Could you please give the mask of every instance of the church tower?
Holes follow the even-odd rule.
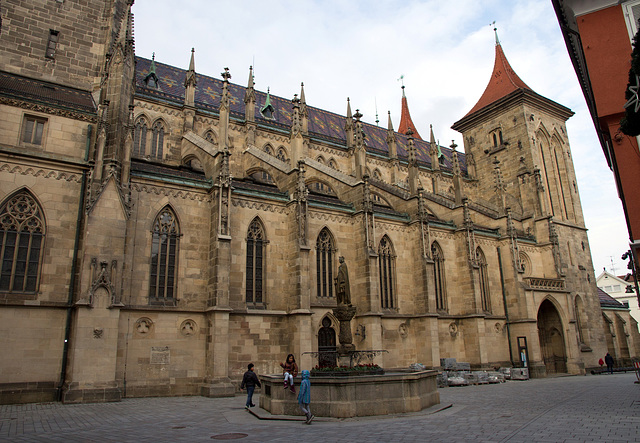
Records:
[[[479,178],[479,192],[504,212],[509,207],[524,214],[545,217],[549,216],[580,225],[584,224],[566,128],[566,120],[574,114],[571,110],[534,92],[516,73],[508,62],[496,33],[495,60],[493,71],[486,89],[478,101],[466,115],[451,127],[463,134],[467,163],[475,164],[475,176]]]
[[[524,338],[531,345],[525,352],[529,372],[533,377],[555,372],[581,371],[584,365],[579,355],[557,346],[571,335],[577,336],[580,352],[604,352],[602,339],[597,333],[584,331],[580,326],[568,329],[561,325],[559,311],[547,301],[549,291],[555,290],[572,294],[571,308],[560,308],[571,314],[573,324],[598,324],[602,319],[593,273],[593,269],[565,122],[574,114],[571,110],[533,91],[515,72],[508,62],[496,33],[495,62],[490,80],[482,96],[467,114],[451,127],[463,134],[467,165],[473,165],[473,177],[477,182],[476,199],[488,201],[504,221],[504,231],[509,241],[498,248],[512,265],[504,274],[505,312],[509,311],[509,332],[512,350],[522,345],[516,339]],[[539,257],[539,265],[532,266],[529,259],[536,253]],[[559,354],[562,364],[556,367],[549,363]],[[527,247],[527,243],[544,247],[536,251]],[[527,323],[530,318],[536,318],[538,323]],[[571,331],[564,337],[563,328]]]

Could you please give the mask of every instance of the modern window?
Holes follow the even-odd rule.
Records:
[[[395,256],[392,244],[390,240],[386,235],[380,241],[378,253],[379,270],[381,307],[384,309],[396,309],[395,278]]]
[[[2,260],[0,271],[0,291],[14,293],[35,293],[38,288],[46,227],[42,209],[30,192],[25,189],[14,194],[4,201],[0,207],[0,256]]]
[[[47,121],[46,119],[38,117],[26,115],[23,120],[22,141],[24,143],[35,145],[42,145],[43,143],[44,132]]]
[[[629,35],[630,41],[633,45],[633,39],[638,30],[638,21],[640,18],[640,1],[629,1],[622,4],[623,11],[626,24]]]
[[[266,266],[266,237],[264,227],[260,220],[256,218],[250,224],[247,232],[246,247],[247,245],[246,260],[246,302],[249,307],[264,307],[264,281]]]
[[[333,272],[335,260],[335,251],[334,242],[331,234],[327,228],[323,228],[317,238],[316,245],[316,263],[317,297],[328,298],[334,297],[333,288],[334,278]]]
[[[444,259],[444,255],[438,243],[434,242],[431,246],[431,252],[434,263],[434,279],[436,302],[436,309],[440,311],[447,311],[446,287],[445,272]]]
[[[154,221],[152,235],[151,265],[149,298],[151,303],[175,304],[177,276],[177,261],[179,248],[180,230],[177,218],[171,207],[167,206],[160,211]]]

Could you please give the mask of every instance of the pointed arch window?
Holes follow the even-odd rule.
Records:
[[[176,294],[177,272],[177,260],[179,249],[180,230],[177,218],[171,207],[167,206],[163,208],[153,222],[151,258],[150,287],[149,295],[150,303],[175,304]]]
[[[204,138],[211,143],[216,144],[214,135],[212,131],[207,131]]]
[[[266,266],[266,237],[264,227],[260,220],[256,218],[250,224],[247,232],[246,273],[246,300],[247,306],[257,308],[264,307],[264,282]]]
[[[490,301],[490,293],[488,273],[488,267],[487,263],[486,258],[479,246],[476,251],[476,256],[479,269],[480,286],[481,298],[482,310],[485,312],[490,312],[491,308]]]
[[[0,256],[2,260],[0,271],[0,291],[14,293],[35,293],[38,288],[44,241],[46,228],[42,209],[30,192],[26,190],[22,190],[5,200],[0,207]]]
[[[395,256],[392,244],[389,238],[385,235],[380,242],[378,252],[379,271],[380,281],[380,289],[381,307],[384,309],[395,309],[397,306],[395,290]]]
[[[162,161],[163,156],[164,136],[165,132],[163,122],[159,121],[154,124],[152,129],[151,146],[151,157]]]
[[[437,242],[434,242],[431,247],[431,252],[434,263],[434,279],[436,302],[436,309],[440,311],[447,311],[446,285],[444,259],[444,255],[442,250]]]
[[[578,294],[575,298],[574,306],[576,319],[576,327],[578,334],[579,343],[583,344],[588,345],[588,332],[586,329],[586,321],[584,308],[583,303],[581,298]]]
[[[279,148],[277,152],[276,158],[277,158],[283,162],[287,163],[286,152],[283,148]]]
[[[134,133],[134,137],[133,156],[142,157],[145,155],[146,150],[146,146],[147,134],[148,130],[146,122],[144,119],[138,119],[135,125]]]
[[[323,228],[317,237],[316,246],[316,263],[317,297],[330,298],[334,297],[333,286],[333,272],[335,260],[335,251],[333,239],[331,234],[327,228]]]

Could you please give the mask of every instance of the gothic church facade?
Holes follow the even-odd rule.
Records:
[[[344,117],[310,106],[302,85],[299,96],[286,99],[256,89],[250,67],[246,86],[232,83],[227,69],[216,79],[196,72],[194,51],[187,70],[134,55],[132,0],[45,1],[37,7],[27,0],[5,0],[1,5],[0,54],[0,317],[4,358],[0,365],[0,393],[4,403],[56,399],[67,402],[116,401],[124,397],[168,395],[233,395],[248,361],[261,373],[279,373],[278,363],[291,351],[306,370],[317,364],[317,351],[335,348],[338,329],[334,281],[341,256],[349,268],[352,304],[358,309],[351,325],[357,350],[386,350],[375,361],[386,368],[406,367],[415,362],[438,369],[441,358],[455,358],[479,369],[527,365],[532,376],[584,372],[606,353],[607,343],[565,123],[573,112],[531,90],[512,70],[498,41],[493,77],[475,108],[452,126],[464,136],[464,151],[422,139],[410,117],[405,95],[398,132],[389,116],[387,129],[365,123],[347,101]]]

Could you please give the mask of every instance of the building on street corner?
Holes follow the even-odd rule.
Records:
[[[565,123],[573,111],[531,90],[510,65],[496,34],[495,65],[486,89],[474,107],[452,126],[463,135],[464,147],[437,144],[432,131],[422,139],[411,119],[404,87],[400,120],[389,114],[386,128],[366,123],[356,104],[346,101],[344,116],[313,107],[301,85],[299,94],[285,98],[256,87],[251,66],[241,74],[222,68],[218,77],[196,72],[196,52],[185,53],[185,67],[174,67],[134,52],[132,0],[89,0],[82,2],[4,0],[0,7],[0,317],[3,359],[0,363],[0,398],[2,403],[61,400],[68,403],[117,401],[125,397],[194,395],[233,396],[249,360],[260,374],[279,372],[278,361],[293,352],[301,369],[314,367],[318,351],[337,348],[340,323],[334,314],[339,256],[348,267],[351,305],[357,310],[351,324],[356,350],[387,350],[375,359],[384,368],[405,367],[416,362],[438,369],[441,358],[455,358],[477,369],[526,365],[534,378],[560,373],[581,374],[597,366],[608,345]],[[638,355],[637,345],[630,344],[628,359]]]

